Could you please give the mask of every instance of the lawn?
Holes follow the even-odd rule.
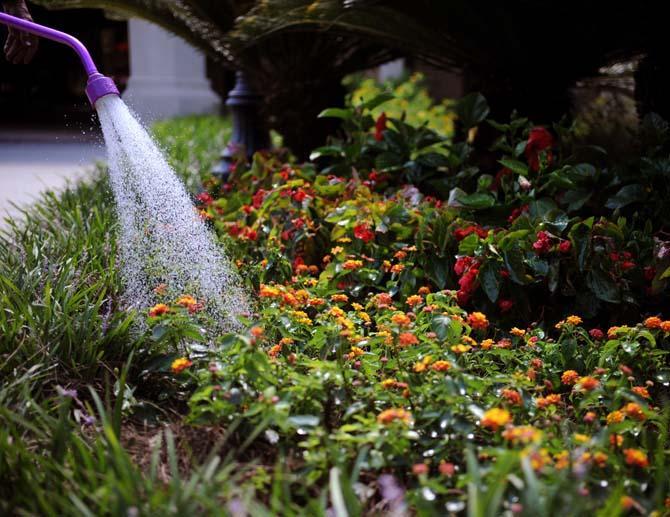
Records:
[[[208,175],[228,128],[216,118],[190,118],[158,124],[155,135],[191,191],[200,213],[236,264],[256,303],[243,333],[212,336],[192,331],[207,324],[196,304],[183,297],[135,314],[120,306],[119,264],[115,262],[115,214],[104,171],[58,196],[47,195],[6,231],[0,243],[0,353],[3,381],[0,393],[0,514],[139,514],[426,515],[664,514],[669,503],[668,459],[670,322],[667,318],[670,254],[666,254],[668,127],[653,116],[643,123],[637,148],[629,158],[613,161],[604,150],[579,141],[572,126],[540,128],[525,119],[488,123],[485,99],[474,94],[452,107],[426,105],[421,92],[396,100],[376,91],[361,100],[355,94],[347,108],[323,113],[342,121],[342,130],[304,164],[293,163],[285,151],[257,154],[249,167],[240,162],[227,184]],[[476,149],[472,136],[486,123],[498,134],[491,150]],[[429,120],[404,120],[399,114],[419,101]]]

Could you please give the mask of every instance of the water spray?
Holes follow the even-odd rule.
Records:
[[[40,37],[64,44],[72,48],[78,55],[82,63],[88,77],[87,83],[85,91],[92,106],[95,108],[96,101],[102,97],[109,95],[114,95],[119,96],[119,92],[113,80],[99,73],[94,62],[85,46],[76,38],[63,32],[25,20],[0,12],[0,23],[4,24],[17,30],[30,33]]]
[[[124,288],[123,305],[143,311],[159,301],[156,289],[158,281],[163,282],[167,290],[166,295],[173,299],[185,294],[192,295],[201,303],[211,322],[208,326],[214,332],[240,331],[241,325],[239,317],[250,312],[245,291],[233,265],[197,213],[183,183],[169,165],[149,135],[122,100],[113,81],[99,73],[88,51],[80,41],[65,33],[5,14],[0,12],[0,22],[13,28],[70,46],[80,57],[88,77],[86,92],[90,102],[98,113],[108,151],[110,185],[114,194],[119,224],[119,262]]]

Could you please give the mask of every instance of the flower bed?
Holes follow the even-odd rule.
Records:
[[[281,153],[256,155],[250,168],[239,164],[228,185],[209,179],[196,199],[200,214],[217,232],[258,301],[243,335],[205,336],[204,301],[184,293],[137,314],[119,310],[120,284],[114,263],[113,208],[103,178],[43,202],[3,239],[0,334],[3,382],[0,397],[0,513],[53,514],[85,513],[192,514],[202,513],[299,514],[526,514],[665,514],[668,501],[668,417],[670,326],[667,316],[667,216],[663,208],[668,147],[666,124],[652,116],[643,123],[638,153],[628,161],[613,163],[599,150],[576,144],[572,130],[561,125],[540,129],[519,118],[499,127],[492,151],[476,146],[487,108],[480,96],[469,97],[455,107],[459,118],[453,137],[407,123],[385,107],[386,96],[362,100],[358,107],[325,112],[342,120],[344,129],[305,164],[285,163]],[[224,126],[214,118],[173,121],[158,127],[174,164],[193,187],[215,159]],[[132,331],[135,318],[146,318],[151,330],[145,335]]]
[[[495,146],[499,165],[494,175],[477,165],[470,140],[458,142],[387,116],[372,117],[367,113],[386,98],[380,98],[354,109],[324,112],[344,120],[344,135],[312,154],[318,165],[285,164],[273,155],[257,155],[250,169],[239,166],[228,185],[211,181],[197,199],[202,213],[222,237],[260,301],[248,335],[222,336],[219,349],[178,374],[195,391],[189,402],[191,423],[234,422],[244,434],[279,451],[289,469],[275,468],[272,475],[291,480],[291,496],[304,503],[327,482],[347,485],[346,507],[352,512],[394,509],[406,504],[423,513],[501,510],[534,515],[561,512],[567,504],[576,514],[606,507],[613,512],[661,510],[670,488],[661,474],[667,466],[667,448],[670,321],[654,316],[667,300],[665,223],[653,168],[662,167],[666,144],[657,140],[648,155],[617,168],[580,161],[566,129],[533,128],[525,119],[502,125]],[[461,103],[461,120],[481,123],[486,110],[478,97]],[[176,307],[149,322],[154,326],[174,326],[173,318],[184,318],[184,308]],[[270,488],[261,468],[256,493]],[[631,177],[627,171],[644,163],[642,176]]]

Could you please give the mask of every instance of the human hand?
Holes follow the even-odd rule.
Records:
[[[8,37],[4,47],[5,55],[8,61],[14,64],[28,64],[33,58],[37,52],[39,39],[37,36],[11,28],[9,28]],[[30,21],[33,21],[24,0],[5,0],[3,3],[4,9],[7,14]]]

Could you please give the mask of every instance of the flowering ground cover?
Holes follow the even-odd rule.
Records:
[[[668,127],[652,116],[641,127],[638,149],[627,162],[611,163],[604,150],[579,143],[570,127],[539,128],[523,118],[493,125],[498,133],[491,150],[477,149],[476,128],[488,123],[484,98],[472,95],[454,107],[457,120],[453,136],[408,123],[389,108],[390,96],[382,95],[323,113],[342,120],[342,130],[305,164],[292,163],[284,151],[257,154],[249,167],[240,163],[226,184],[205,175],[204,188],[193,192],[198,210],[227,248],[257,302],[243,334],[208,335],[201,301],[185,293],[177,299],[166,298],[142,315],[110,309],[117,319],[90,322],[91,335],[112,336],[127,347],[112,355],[100,344],[97,358],[80,357],[74,369],[98,365],[77,381],[63,374],[48,313],[40,312],[44,335],[24,330],[30,325],[4,326],[3,358],[14,370],[2,390],[1,488],[6,511],[27,508],[34,513],[62,513],[68,505],[91,512],[359,515],[364,514],[573,515],[666,515],[670,504],[668,465],[670,315],[667,311],[670,258],[663,201],[667,195]],[[206,152],[218,131],[207,122],[183,121],[159,127],[177,168],[207,171],[217,149]],[[95,300],[115,300],[94,283],[75,287],[84,308]],[[20,337],[43,353],[38,368],[27,353],[17,360],[10,347]],[[139,318],[148,324],[149,332],[136,336],[120,332]],[[101,273],[104,287],[115,293],[115,280]],[[195,124],[204,124],[183,140],[176,136]],[[90,253],[104,255],[102,245],[92,242]],[[9,256],[18,257],[29,248],[18,246]],[[84,321],[82,310],[73,310],[73,321]],[[42,301],[46,286],[35,284]]]

